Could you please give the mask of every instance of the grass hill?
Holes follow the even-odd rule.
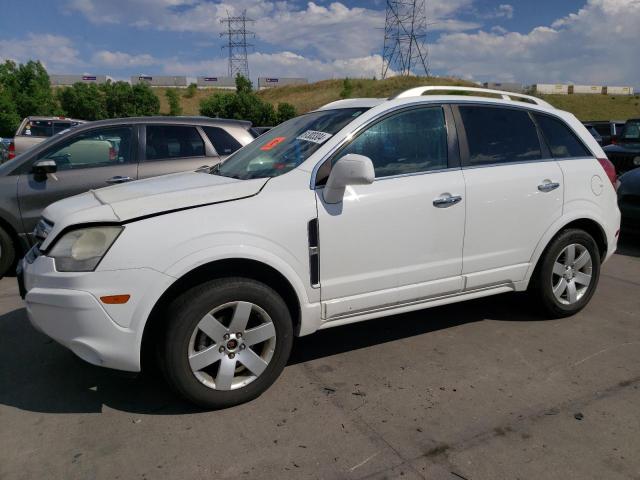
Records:
[[[628,96],[585,95],[546,95],[541,97],[558,108],[572,112],[581,120],[604,120],[608,119],[623,120],[634,117],[640,117],[640,95]],[[259,95],[265,100],[276,105],[282,101],[294,105],[298,113],[304,113],[327,103],[340,99],[343,88],[343,79],[321,81],[305,85],[282,87],[260,91]],[[353,79],[351,97],[367,97],[386,98],[410,88],[425,85],[478,86],[473,83],[458,79],[442,78],[395,77],[384,80],[362,79]],[[217,91],[210,89],[197,90],[191,99],[183,96],[186,91],[181,90],[180,100],[184,115],[198,115],[200,101]],[[167,113],[169,109],[165,93],[166,89],[158,88],[154,90],[160,98],[162,113]]]

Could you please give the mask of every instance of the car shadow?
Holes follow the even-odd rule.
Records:
[[[0,316],[0,403],[27,411],[46,413],[99,413],[106,407],[135,414],[175,415],[196,413],[200,410],[176,396],[159,376],[127,374],[90,365],[77,358],[69,351],[35,330],[29,323],[24,309],[17,309]],[[310,336],[297,339],[289,362],[290,366],[346,352],[429,333],[487,319],[506,321],[544,321],[530,308],[522,309],[522,294],[502,295],[324,330]]]
[[[623,232],[619,240],[617,249],[615,254],[626,256],[630,256],[640,258],[640,234],[635,234]]]

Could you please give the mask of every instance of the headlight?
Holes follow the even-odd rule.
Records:
[[[101,227],[89,227],[71,231],[56,241],[48,256],[54,258],[56,269],[61,272],[80,272],[93,271],[108,250],[122,231],[124,227],[116,226],[105,226]]]

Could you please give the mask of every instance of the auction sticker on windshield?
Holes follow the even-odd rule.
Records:
[[[263,146],[261,148],[262,151],[268,151],[272,149],[282,142],[287,138],[285,137],[276,137],[267,143]]]
[[[295,138],[298,140],[309,141],[317,144],[321,144],[328,140],[333,135],[328,133],[317,131],[309,130]]]

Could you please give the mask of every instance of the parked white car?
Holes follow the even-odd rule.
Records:
[[[287,363],[294,336],[308,335],[320,329],[507,292],[532,290],[549,318],[569,316],[585,307],[597,287],[601,264],[615,252],[620,222],[615,190],[615,171],[598,144],[576,117],[535,98],[511,93],[464,88],[458,90],[498,93],[500,98],[422,94],[456,90],[451,87],[425,87],[409,90],[390,100],[368,99],[338,101],[278,126],[209,171],[176,174],[95,190],[48,206],[35,234],[40,241],[21,262],[19,280],[31,323],[90,363],[137,373],[147,358],[157,359],[170,384],[189,400],[208,408],[226,407],[256,398],[274,382]]]

